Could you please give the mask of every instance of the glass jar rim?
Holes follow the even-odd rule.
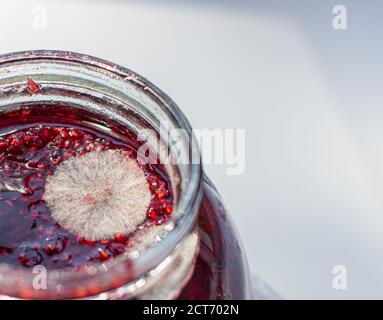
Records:
[[[62,270],[55,270],[49,279],[52,283],[52,288],[62,284],[63,279],[68,283],[74,283],[84,276],[89,283],[103,283],[99,292],[91,292],[96,295],[116,288],[116,279],[112,275],[118,276],[119,285],[124,285],[134,282],[148,274],[157,267],[158,262],[165,260],[174,251],[176,247],[191,231],[194,225],[196,218],[201,196],[202,167],[200,157],[200,151],[196,143],[189,143],[189,155],[195,159],[199,159],[197,162],[192,160],[189,165],[190,177],[187,182],[187,188],[180,193],[178,205],[175,209],[175,215],[181,217],[177,221],[173,230],[160,242],[155,246],[148,249],[134,261],[122,261],[108,266],[108,270],[90,275],[76,271]],[[132,84],[140,90],[141,94],[146,95],[157,102],[162,111],[176,123],[178,127],[186,131],[189,141],[195,141],[192,129],[187,119],[175,103],[161,90],[149,81],[137,73],[113,63],[91,56],[67,51],[45,50],[36,50],[11,53],[0,55],[0,82],[3,78],[1,70],[17,64],[40,63],[48,62],[53,63],[65,62],[76,67],[80,77],[82,68],[90,68],[97,73],[111,77],[122,86]],[[0,270],[0,294],[11,295],[15,293],[14,283],[10,282],[10,278],[24,278],[20,283],[29,284],[35,276],[29,269],[16,269],[1,265]],[[73,298],[73,293],[65,292],[65,286],[58,292],[45,292],[26,290],[17,297],[36,298],[44,297],[49,298]],[[83,290],[83,297],[89,297],[89,292]],[[135,272],[132,272],[132,264]],[[7,73],[7,78],[11,75]]]

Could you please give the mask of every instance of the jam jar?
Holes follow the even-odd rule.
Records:
[[[63,51],[27,51],[0,55],[0,297],[4,299],[208,299],[251,299],[247,262],[239,237],[216,189],[204,173],[198,146],[189,123],[179,108],[166,94],[140,75],[116,64],[86,55]],[[134,188],[129,185],[132,176],[127,170],[135,173]],[[108,212],[110,220],[100,221]]]

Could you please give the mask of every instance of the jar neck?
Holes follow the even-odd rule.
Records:
[[[17,297],[48,298],[119,297],[156,297],[161,294],[163,298],[173,297],[192,269],[194,258],[198,250],[198,237],[193,231],[201,198],[201,188],[202,170],[198,148],[194,142],[191,127],[182,113],[171,99],[147,80],[129,70],[103,60],[70,52],[48,51],[29,51],[0,56],[0,113],[16,112],[26,108],[32,110],[38,106],[40,112],[49,113],[53,120],[59,109],[64,112],[69,110],[79,112],[100,130],[107,130],[112,126],[118,129],[118,134],[123,137],[133,131],[139,147],[145,145],[152,150],[169,175],[174,195],[174,210],[167,235],[155,246],[150,248],[134,259],[124,257],[105,264],[94,273],[79,271],[63,270],[47,272],[47,290],[34,290],[32,284],[35,277],[31,270],[2,265],[0,269],[0,294]],[[26,84],[28,78],[32,78],[40,87],[40,93],[31,95]],[[166,284],[169,288],[161,293],[157,287]],[[81,292],[75,291],[81,285]]]

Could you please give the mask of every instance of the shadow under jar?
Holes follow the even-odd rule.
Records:
[[[169,97],[144,78],[125,68],[93,57],[69,52],[53,51],[31,51],[1,55],[0,61],[0,230],[4,231],[0,239],[0,294],[2,298],[47,299],[78,298],[118,299],[250,299],[250,289],[246,258],[237,235],[214,186],[203,173],[198,149],[190,125],[180,110]],[[89,145],[105,149],[122,149],[132,157],[149,159],[148,154],[155,154],[154,164],[141,162],[146,178],[157,177],[154,184],[166,186],[167,194],[160,190],[161,209],[151,202],[145,224],[166,225],[154,244],[149,244],[142,250],[134,251],[134,235],[120,235],[101,241],[90,241],[78,237],[51,220],[49,208],[45,204],[43,193],[46,177],[55,171],[59,162],[71,157],[78,157],[90,150]],[[158,201],[158,191],[154,190],[152,201]],[[22,226],[28,228],[34,231],[23,231]],[[49,153],[53,147],[56,154]]]

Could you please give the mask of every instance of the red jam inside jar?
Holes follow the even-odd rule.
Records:
[[[30,116],[30,110],[24,110],[20,112],[7,114],[1,122],[0,145],[0,262],[10,264],[27,267],[42,265],[50,269],[67,268],[81,268],[90,263],[99,263],[120,255],[125,252],[130,240],[129,234],[115,234],[113,238],[96,241],[92,241],[79,237],[63,228],[52,218],[50,210],[44,200],[44,187],[48,176],[53,174],[55,170],[62,162],[73,157],[80,157],[89,152],[96,151],[119,150],[127,157],[136,159],[136,151],[131,145],[93,129],[83,127],[77,123],[55,124],[44,122],[43,118],[33,124],[25,125],[26,121]],[[146,224],[162,224],[171,216],[173,208],[172,193],[167,175],[160,165],[138,164],[144,173],[152,196],[147,212]],[[68,114],[65,118],[81,120],[74,114]]]

